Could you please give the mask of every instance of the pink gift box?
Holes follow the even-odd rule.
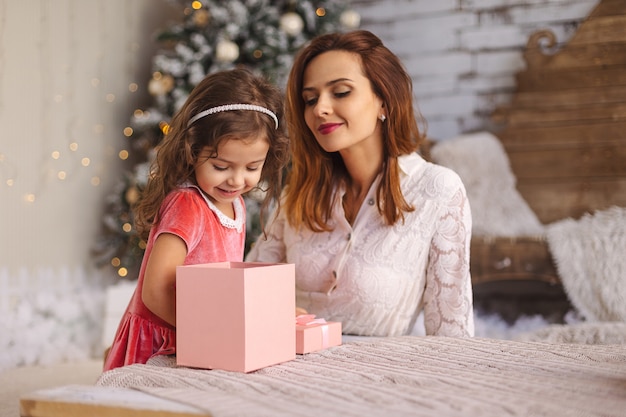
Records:
[[[327,322],[323,319],[316,319],[311,315],[299,316],[296,320],[296,354],[303,354],[321,350],[329,347],[341,345],[342,341],[342,326],[340,322]]]
[[[274,264],[247,262],[223,262],[205,264],[178,266],[176,273],[177,347],[177,364],[190,367],[246,372],[295,359],[295,335],[293,330],[295,305],[295,269],[293,264]]]

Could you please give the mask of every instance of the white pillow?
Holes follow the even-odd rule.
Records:
[[[434,162],[452,169],[460,176],[466,188],[472,212],[473,228],[473,236],[503,236],[507,237],[543,235],[544,231],[543,226],[516,188],[516,179],[510,167],[509,160],[501,143],[493,134],[486,132],[478,132],[436,142],[430,151]]]
[[[548,245],[553,256],[560,277],[566,292],[574,307],[589,321],[615,321],[626,322],[626,208],[614,206],[607,209],[585,214],[579,219],[568,218],[546,225],[546,234]]]

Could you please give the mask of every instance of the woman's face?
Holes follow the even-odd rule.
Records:
[[[369,79],[364,76],[359,55],[345,51],[329,51],[321,54],[310,61],[304,72],[302,95],[305,105],[304,115],[305,121],[321,147],[328,152],[342,151],[348,148],[382,140],[379,116],[384,114],[382,100],[374,94]]]

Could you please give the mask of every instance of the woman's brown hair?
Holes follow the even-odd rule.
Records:
[[[289,223],[296,228],[303,226],[313,231],[327,231],[333,228],[328,224],[333,206],[333,192],[340,183],[346,181],[347,175],[343,161],[338,153],[328,153],[319,146],[313,134],[307,126],[304,117],[305,104],[302,95],[304,73],[309,63],[320,54],[330,51],[345,51],[359,55],[363,73],[369,79],[374,93],[383,101],[387,119],[382,125],[383,143],[383,157],[382,178],[377,189],[377,206],[386,223],[392,225],[404,218],[404,213],[415,209],[405,201],[400,185],[398,157],[417,151],[424,138],[418,127],[416,116],[420,116],[413,105],[412,81],[398,57],[385,47],[380,39],[369,31],[358,30],[346,33],[334,33],[319,36],[299,52],[292,67],[286,89],[286,115],[292,150],[292,164],[286,189],[284,205]]]
[[[195,183],[194,168],[202,149],[208,147],[216,152],[221,142],[232,139],[245,140],[263,135],[269,143],[269,150],[263,167],[259,184],[266,193],[262,208],[263,213],[272,201],[277,201],[282,189],[283,170],[289,158],[289,143],[284,131],[282,94],[277,87],[246,69],[239,68],[231,70],[209,74],[194,88],[181,108],[173,117],[168,131],[161,143],[156,148],[156,156],[151,165],[150,178],[137,203],[133,208],[135,216],[135,226],[141,238],[147,239],[151,227],[159,221],[158,213],[161,205],[167,194],[186,182]],[[280,122],[277,129],[274,119],[268,115],[257,111],[241,110],[232,110],[215,113],[199,119],[188,126],[189,120],[200,112],[219,106],[238,103],[262,106],[273,112]]]

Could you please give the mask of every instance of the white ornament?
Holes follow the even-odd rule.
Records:
[[[345,27],[349,29],[355,29],[359,27],[360,23],[360,15],[356,11],[352,10],[346,10],[341,14],[340,19],[340,23]]]
[[[228,63],[234,62],[239,56],[239,48],[237,44],[231,41],[227,40],[222,40],[217,44],[216,51],[216,58],[219,62]]]
[[[295,36],[299,35],[302,31],[304,27],[304,23],[301,17],[297,13],[293,12],[286,12],[280,19],[280,26],[281,30],[291,36]]]

